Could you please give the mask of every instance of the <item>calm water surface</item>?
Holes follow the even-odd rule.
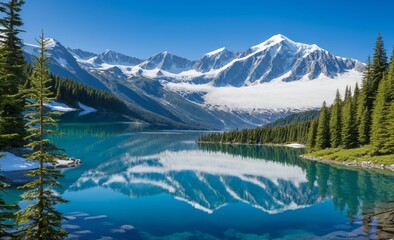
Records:
[[[59,192],[71,203],[58,207],[70,219],[64,222],[64,228],[71,233],[69,239],[263,239],[350,239],[389,238],[393,233],[394,185],[393,176],[360,170],[352,170],[298,159],[302,150],[276,147],[196,144],[195,140],[203,132],[149,130],[140,125],[121,123],[63,123],[58,128],[66,135],[54,138],[57,144],[66,149],[69,156],[80,158],[84,162],[79,168],[64,170],[65,177],[62,181],[63,189]]]

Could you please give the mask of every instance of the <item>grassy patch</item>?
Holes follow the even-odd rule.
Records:
[[[331,160],[343,162],[348,162],[355,161],[359,162],[366,161],[371,161],[372,163],[389,165],[394,164],[394,154],[389,155],[373,156],[370,154],[372,151],[372,147],[368,145],[360,148],[351,149],[347,149],[333,148],[316,151],[312,151],[306,155],[316,158],[321,158],[327,160]]]

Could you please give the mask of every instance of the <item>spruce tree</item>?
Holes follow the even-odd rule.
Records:
[[[392,118],[392,105],[394,101],[394,64],[392,61],[388,73],[384,77],[380,84],[376,98],[373,114],[372,129],[372,135],[371,140],[374,147],[375,152],[379,154],[385,154],[394,153],[394,150],[392,144],[394,136],[392,133],[393,118]]]
[[[372,97],[376,96],[377,91],[384,74],[387,70],[387,58],[386,51],[384,47],[383,39],[380,33],[378,33],[378,34],[375,45],[374,51],[373,60],[371,68],[371,89]]]
[[[6,64],[4,58],[4,49],[0,49],[0,116],[3,116],[5,104],[7,88],[6,79],[7,79],[7,75],[5,71],[5,66]],[[12,140],[16,138],[18,134],[16,133],[7,133],[7,129],[4,128],[7,127],[7,119],[0,117],[0,149],[3,150],[12,147]]]
[[[307,143],[306,145],[311,148],[315,148],[316,144],[316,140],[317,128],[318,122],[316,120],[312,120],[310,124],[309,131],[308,129]]]
[[[357,129],[356,121],[356,117],[355,104],[352,98],[351,92],[351,88],[346,88],[345,98],[343,103],[342,114],[342,145],[345,149],[357,147],[357,134],[356,127]]]
[[[342,124],[341,120],[342,116],[342,102],[339,90],[337,90],[335,99],[331,109],[330,120],[330,137],[331,147],[335,148],[340,146],[341,144],[341,138],[342,128],[341,130]]]
[[[388,152],[386,153],[389,153],[394,154],[394,120],[393,122],[394,116],[394,101],[392,101],[390,106],[388,119],[391,119],[391,121],[389,121],[387,128],[388,133],[388,137],[384,144],[383,150]]]
[[[54,192],[54,188],[60,187],[60,183],[56,180],[62,176],[59,170],[48,168],[48,165],[54,165],[56,162],[56,158],[65,157],[55,153],[61,151],[45,137],[57,133],[49,128],[57,124],[52,117],[60,114],[44,108],[44,103],[53,100],[49,97],[54,94],[50,91],[49,64],[49,58],[46,53],[46,48],[47,42],[42,35],[38,41],[40,48],[40,55],[35,58],[34,70],[31,79],[31,89],[26,96],[34,102],[27,105],[31,111],[24,116],[30,121],[27,123],[29,135],[26,139],[30,142],[25,146],[32,149],[33,153],[29,154],[27,160],[39,162],[39,169],[28,171],[28,175],[37,179],[21,187],[28,190],[23,194],[23,200],[32,203],[17,213],[17,223],[23,226],[22,233],[24,239],[36,239],[40,240],[49,239],[63,239],[68,235],[65,231],[61,229],[61,223],[64,218],[60,212],[55,209],[55,205],[67,202]]]
[[[330,147],[330,136],[329,121],[330,117],[329,115],[329,111],[326,105],[326,102],[324,101],[320,110],[320,112],[317,129],[316,138],[316,146],[314,146],[318,149],[324,149]]]
[[[362,87],[360,93],[360,95],[358,99],[357,108],[358,140],[359,144],[362,146],[370,143],[370,139],[371,117],[372,108],[371,85],[371,66],[370,57],[368,57],[367,65],[365,70],[363,74]]]
[[[20,87],[25,78],[24,69],[25,64],[22,47],[22,41],[18,36],[21,31],[20,28],[23,24],[20,15],[21,8],[24,3],[24,0],[10,0],[7,2],[0,2],[0,11],[4,17],[0,21],[1,26],[0,31],[1,54],[2,56],[0,61],[3,63],[4,71],[1,87],[3,96],[0,113],[2,120],[0,123],[0,134],[7,135],[11,138],[9,142],[16,147],[23,146],[23,138],[26,133],[24,129],[24,122],[22,114],[24,103],[20,91]],[[9,146],[0,146],[1,149]]]

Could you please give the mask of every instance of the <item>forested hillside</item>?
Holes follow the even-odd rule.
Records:
[[[277,119],[277,120],[273,122],[266,125],[264,126],[267,127],[281,126],[293,123],[298,123],[307,121],[311,120],[315,120],[318,119],[319,113],[319,111],[317,110],[312,110],[308,111],[298,113],[295,113],[285,117]]]

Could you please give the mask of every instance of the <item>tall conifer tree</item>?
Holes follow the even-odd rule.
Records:
[[[394,137],[392,134],[392,126],[393,118],[391,118],[392,114],[392,105],[394,101],[394,64],[392,61],[388,72],[380,83],[375,102],[372,121],[372,133],[371,140],[375,151],[379,154],[383,154],[394,153],[394,150],[392,144],[392,138]]]
[[[341,123],[342,113],[342,102],[339,90],[337,90],[335,99],[333,105],[331,109],[330,120],[330,137],[331,147],[335,148],[340,146],[341,144],[342,122]]]
[[[329,111],[326,105],[326,102],[324,101],[320,110],[320,112],[317,129],[316,138],[316,146],[314,146],[318,149],[324,149],[330,147],[330,136],[329,121],[330,117],[329,115]]]
[[[389,114],[388,119],[391,119],[388,124],[387,128],[388,134],[388,139],[385,141],[384,146],[384,150],[385,150],[389,153],[393,154],[394,152],[394,120],[393,122],[394,116],[394,101],[392,101],[390,105]]]
[[[371,89],[372,97],[376,96],[377,91],[384,74],[387,70],[387,58],[386,51],[384,47],[383,39],[380,33],[378,33],[378,34],[375,45],[373,59],[371,69]]]
[[[307,142],[307,146],[308,146],[313,149],[316,145],[316,140],[317,128],[318,122],[316,120],[312,120],[308,131]]]
[[[363,74],[362,86],[358,100],[357,107],[358,140],[360,145],[364,145],[369,144],[370,140],[371,116],[372,108],[371,85],[371,66],[370,57],[368,57],[367,65]]]
[[[3,19],[0,19],[1,29],[0,27],[1,60],[4,64],[4,73],[1,86],[3,96],[0,113],[2,120],[0,123],[0,134],[8,135],[11,138],[9,142],[14,146],[18,147],[23,145],[23,138],[26,133],[24,129],[24,123],[22,114],[24,103],[20,93],[20,86],[24,81],[25,77],[24,70],[25,63],[23,55],[22,42],[18,36],[21,31],[20,28],[23,24],[20,15],[21,8],[24,3],[24,0],[10,0],[7,2],[0,2],[0,11],[3,15]],[[1,149],[9,146],[0,146]]]
[[[342,146],[347,149],[349,148],[353,148],[357,146],[357,134],[356,127],[357,129],[356,121],[356,117],[355,104],[352,98],[351,89],[352,88],[346,88],[345,98],[343,103],[342,114]]]
[[[53,93],[50,90],[49,66],[49,58],[46,53],[46,46],[47,42],[42,35],[38,41],[40,48],[40,55],[35,58],[34,70],[31,79],[31,90],[27,93],[27,97],[35,102],[28,104],[29,109],[34,110],[29,112],[25,116],[29,121],[27,125],[29,134],[27,147],[32,149],[33,153],[28,156],[28,160],[39,162],[39,169],[29,171],[28,175],[38,179],[21,187],[29,189],[23,195],[23,200],[31,202],[31,204],[17,213],[17,222],[25,228],[22,229],[23,239],[35,239],[39,240],[50,239],[63,239],[68,235],[65,231],[61,229],[62,214],[55,209],[55,205],[67,202],[58,195],[54,193],[54,187],[61,187],[57,180],[61,175],[60,171],[56,169],[51,169],[46,166],[56,164],[55,158],[64,157],[53,152],[61,151],[46,138],[47,135],[58,134],[49,128],[57,123],[52,117],[59,114],[44,107],[44,103],[52,100]]]

